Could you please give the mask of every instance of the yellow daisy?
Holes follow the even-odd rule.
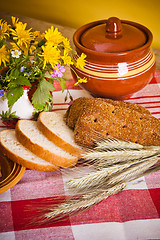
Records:
[[[85,55],[83,52],[79,58],[78,58],[76,63],[76,67],[79,68],[83,69],[84,68],[86,55]]]
[[[16,27],[14,31],[12,28],[12,32],[13,38],[16,42],[17,40],[17,44],[24,52],[24,54],[28,54],[28,52],[30,45],[31,40],[33,40],[33,35],[32,37],[31,29],[27,30],[26,29],[27,24],[26,23],[24,24],[20,22],[19,21],[16,25]]]
[[[65,66],[66,65],[72,65],[73,64],[71,56],[67,55],[69,54],[64,51],[64,56],[62,56],[62,58]]]
[[[0,67],[3,62],[4,66],[6,66],[6,62],[9,62],[9,54],[6,49],[4,45],[3,45],[1,49],[0,47]]]
[[[41,38],[41,34],[40,31],[35,31],[32,33],[34,38]]]
[[[66,38],[64,38],[63,41],[64,46],[66,54],[67,53],[69,53],[72,49],[71,48],[70,41]]]
[[[43,68],[45,68],[46,64],[49,63],[50,63],[53,68],[59,63],[60,63],[60,57],[61,59],[60,51],[56,46],[52,47],[51,45],[45,45],[47,46],[42,46],[43,51],[42,55],[39,55],[43,57],[44,57],[44,61]]]
[[[45,31],[45,37],[47,41],[47,44],[51,44],[52,46],[56,46],[62,42],[64,38],[60,32],[59,33],[58,28],[53,29],[55,28],[53,27],[52,25],[50,29],[47,30],[49,31]]]
[[[87,78],[83,77],[85,78],[78,78],[78,81],[74,84],[75,86],[79,84],[77,83],[87,83]]]
[[[11,26],[6,23],[8,22],[2,21],[2,18],[0,21],[0,38],[1,40],[5,38],[7,37],[5,36],[9,36],[10,27]]]
[[[19,20],[19,18],[15,19],[17,18],[13,16],[10,18],[12,19],[12,23],[13,27],[17,27],[16,26]]]

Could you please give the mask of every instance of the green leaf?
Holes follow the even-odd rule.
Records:
[[[62,79],[64,78],[60,79],[60,84],[62,91],[63,92],[64,92],[66,85],[66,83],[64,79]]]
[[[51,78],[51,74],[49,72],[45,72],[45,75],[43,75],[47,78]]]
[[[18,120],[19,117],[15,115],[16,113],[16,111],[11,113],[11,108],[9,108],[9,110],[5,112],[3,110],[1,114],[0,113],[1,120],[9,120],[17,118]]]
[[[10,81],[8,85],[8,89],[14,89],[18,86],[15,84],[15,81]]]
[[[53,84],[49,82],[44,79],[43,78],[40,82],[38,87],[34,94],[33,93],[32,102],[33,106],[38,110],[42,110],[44,106],[49,100],[50,95],[50,91],[53,91],[54,89],[54,88]]]
[[[19,70],[18,69],[14,69],[12,73],[12,76],[16,78],[18,78],[19,74]]]
[[[31,83],[30,82],[27,78],[23,76],[19,76],[14,82],[15,84],[23,86],[27,86],[31,87]]]
[[[20,87],[17,87],[13,89],[11,89],[7,92],[8,106],[9,107],[13,106],[14,103],[22,96],[24,91],[23,87],[19,86]]]

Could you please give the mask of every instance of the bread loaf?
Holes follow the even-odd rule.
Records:
[[[90,98],[79,98],[73,102],[67,111],[65,116],[67,125],[74,129],[74,138],[77,143],[84,146],[90,146],[94,145],[95,140],[100,138],[113,137],[121,140],[135,142],[144,145],[160,145],[160,121],[151,115],[149,111],[143,107],[136,104],[131,103],[122,101],[115,101],[110,99]]]
[[[66,124],[71,128],[74,129],[74,128],[76,124],[77,120],[82,113],[84,108],[86,108],[88,104],[89,105],[92,101],[92,99],[83,97],[79,98],[77,98],[69,107],[66,112],[64,117],[65,117]]]
[[[140,106],[136,104],[128,103],[130,102],[118,101],[109,99],[97,98],[93,98],[79,97],[81,98],[77,98],[69,107],[66,112],[64,117],[65,117],[66,124],[71,128],[74,129],[74,128],[76,124],[77,120],[82,113],[84,109],[86,109],[90,106],[91,108],[91,106],[96,108],[96,111],[98,111],[98,106],[104,103],[104,102],[121,108],[121,107],[135,111],[141,112],[142,113],[151,115],[151,114],[147,109]]]

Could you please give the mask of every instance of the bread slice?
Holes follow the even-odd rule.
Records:
[[[58,169],[58,167],[38,157],[30,151],[23,146],[17,139],[15,134],[15,130],[13,129],[7,129],[9,130],[4,130],[0,132],[0,149],[4,155],[5,155],[10,159],[15,162],[27,168],[39,171],[47,171],[45,172],[53,171]]]
[[[76,144],[74,140],[74,134],[73,130],[69,128],[66,124],[64,120],[64,114],[57,112],[41,112],[39,116],[37,121],[38,127],[48,139],[66,151],[75,156],[81,157],[80,156],[84,151],[81,147]]]
[[[19,120],[16,125],[16,135],[19,141],[27,148],[35,154],[45,160],[52,163],[57,166],[62,167],[70,167],[74,166],[77,162],[78,158],[70,154],[59,147],[52,142],[39,130],[37,125],[37,121],[29,120]]]

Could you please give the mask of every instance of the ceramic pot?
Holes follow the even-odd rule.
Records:
[[[81,77],[86,77],[89,82],[80,84],[80,86],[89,91],[93,96],[123,100],[129,98],[134,93],[138,91],[148,84],[154,76],[155,68],[155,57],[151,48],[152,38],[152,34],[150,30],[144,26],[134,22],[119,19],[115,17],[112,17],[107,20],[96,21],[85,25],[79,28],[74,34],[73,39],[77,53],[75,59],[79,57],[83,53],[87,55],[86,62],[83,70],[78,68],[74,64],[72,73],[74,80],[77,81],[77,77],[74,71]]]

